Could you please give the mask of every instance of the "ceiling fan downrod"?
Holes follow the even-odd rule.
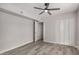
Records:
[[[49,3],[45,3],[45,6],[49,6]]]

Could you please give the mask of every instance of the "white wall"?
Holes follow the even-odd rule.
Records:
[[[8,50],[11,49],[15,48],[24,44],[26,44],[33,41],[33,21],[31,20],[27,20],[27,19],[16,16],[10,14],[4,13],[0,11],[0,52],[3,51],[3,52]]]
[[[75,25],[76,13],[74,12],[72,13],[68,13],[54,16],[51,16],[45,19],[43,19],[45,22],[44,26],[45,24],[44,31],[45,29],[44,35],[45,33],[44,37],[44,41],[47,41],[48,42],[61,44],[70,45],[74,46],[75,44]]]

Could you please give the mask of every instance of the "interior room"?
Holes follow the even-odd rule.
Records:
[[[79,55],[79,3],[0,3],[0,55]]]

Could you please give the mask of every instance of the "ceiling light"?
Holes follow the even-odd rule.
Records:
[[[48,12],[48,10],[45,10],[45,12]]]

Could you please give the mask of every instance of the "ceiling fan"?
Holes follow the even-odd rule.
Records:
[[[60,10],[60,8],[51,8],[51,9],[47,7],[49,7],[49,3],[45,3],[44,6],[45,4],[45,8],[43,9],[44,8],[34,7],[35,9],[44,10],[40,13],[39,14],[39,15],[43,14],[45,12],[49,14],[49,15],[53,15],[49,12],[55,10]]]

